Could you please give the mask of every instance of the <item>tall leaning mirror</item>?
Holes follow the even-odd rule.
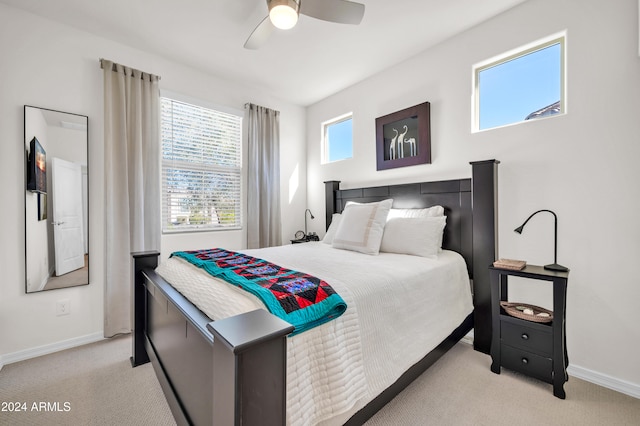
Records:
[[[25,278],[26,292],[30,293],[89,284],[88,188],[88,116],[81,115],[30,106],[24,106],[25,182]]]

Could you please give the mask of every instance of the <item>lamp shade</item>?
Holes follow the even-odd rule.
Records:
[[[298,20],[299,4],[296,0],[272,0],[269,4],[269,16],[271,21],[275,27],[285,30],[293,28],[296,24]]]

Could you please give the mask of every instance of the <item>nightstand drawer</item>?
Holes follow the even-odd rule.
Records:
[[[502,366],[509,369],[552,383],[552,372],[553,366],[552,359],[541,356],[516,348],[506,345],[501,345]]]
[[[536,323],[529,326],[522,321],[514,322],[503,320],[500,322],[501,332],[501,337],[502,343],[518,348],[533,352],[537,354],[550,357],[552,356],[553,344],[551,328],[547,326],[541,326],[535,327]]]

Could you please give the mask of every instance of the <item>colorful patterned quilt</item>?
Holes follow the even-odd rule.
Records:
[[[218,248],[213,249],[175,252],[170,256],[181,258],[217,277],[254,295],[260,299],[271,313],[292,324],[295,328],[291,336],[301,333],[338,317],[346,310],[347,306],[345,302],[327,282],[308,274],[287,269],[261,259],[239,253]]]

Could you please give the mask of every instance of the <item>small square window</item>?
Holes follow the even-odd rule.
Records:
[[[322,123],[323,159],[323,164],[342,160],[352,158],[353,153],[352,136],[352,113],[350,113],[326,122]]]
[[[565,84],[564,61],[565,34],[531,44],[474,67],[474,131],[480,131],[563,113],[565,112],[565,103],[564,88]]]

